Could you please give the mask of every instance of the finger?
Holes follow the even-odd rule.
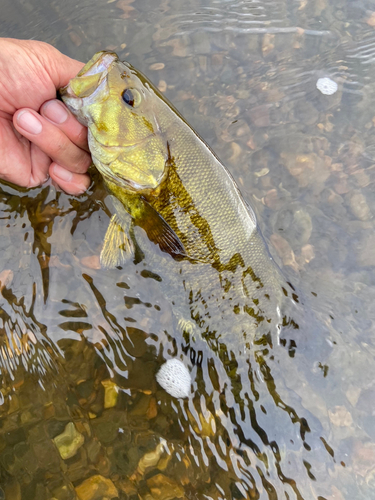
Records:
[[[89,151],[87,141],[87,128],[80,124],[64,104],[55,99],[45,102],[42,106],[39,113],[53,124],[57,126],[72,142],[82,149]]]
[[[14,115],[13,122],[16,130],[47,154],[50,158],[58,164],[75,173],[85,173],[91,162],[91,157],[87,152],[77,146],[66,136],[64,132],[33,110],[26,108],[17,111]]]
[[[0,172],[0,178],[4,179],[12,183],[25,187],[34,187],[46,181],[48,177],[48,172],[51,161],[48,156],[14,129],[12,121],[0,118],[0,147],[1,151]]]
[[[90,178],[88,174],[84,174],[74,173],[55,163],[52,163],[50,167],[49,172],[51,179],[57,183],[63,190],[69,194],[76,195],[82,194],[83,192],[87,190],[90,184]]]
[[[31,165],[29,181],[27,187],[32,188],[40,185],[47,181],[49,176],[48,173],[51,162],[50,158],[41,150],[35,144],[31,143],[30,146],[30,167]]]

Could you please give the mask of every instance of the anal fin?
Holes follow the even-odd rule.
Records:
[[[126,226],[120,219],[116,213],[111,219],[109,226],[105,236],[102,250],[100,256],[101,267],[109,269],[124,265],[128,261],[134,256],[134,245],[129,234],[129,227],[123,227]]]

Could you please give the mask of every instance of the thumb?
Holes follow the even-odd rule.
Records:
[[[80,62],[65,55],[53,47],[52,47],[55,51],[54,65],[50,67],[49,73],[51,78],[57,89],[67,85],[71,79],[77,75],[84,65],[84,63]]]
[[[67,85],[70,79],[76,75],[85,64],[65,55],[48,43],[34,40],[23,40],[9,39],[13,43],[24,49],[33,56],[34,60],[37,59],[42,66],[44,70],[49,76],[56,89]]]

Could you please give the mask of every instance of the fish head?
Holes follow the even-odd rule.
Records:
[[[69,84],[60,90],[61,99],[82,124],[88,127],[88,139],[93,161],[105,180],[127,190],[145,194],[157,194],[168,172],[169,147],[158,122],[158,103],[161,99],[155,97],[155,90],[143,75],[135,70],[130,64],[120,61],[114,52],[103,51],[96,53]]]

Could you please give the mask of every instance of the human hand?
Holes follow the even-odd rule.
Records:
[[[67,84],[69,80],[77,74],[83,64],[64,55],[52,46],[42,42],[0,38],[0,178],[24,187],[35,187],[46,181],[49,175],[61,188],[70,194],[78,195],[88,188],[90,180],[86,173],[91,161],[87,143],[87,129],[79,123],[61,102],[55,99],[57,89]]]

